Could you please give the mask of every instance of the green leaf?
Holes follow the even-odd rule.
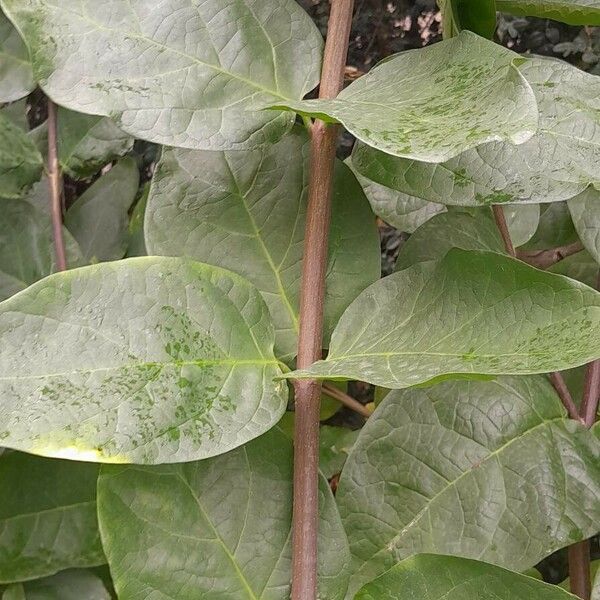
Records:
[[[355,431],[342,427],[324,425],[320,427],[319,446],[319,467],[324,476],[329,479],[340,473],[349,453],[359,434],[358,430]]]
[[[146,208],[150,190],[150,184],[146,183],[143,187],[141,193],[141,197],[137,201],[132,212],[128,227],[129,239],[129,244],[127,250],[127,257],[146,256],[148,253],[145,245],[144,232],[143,228],[144,224]]]
[[[465,30],[469,30],[479,35],[489,39],[493,37],[496,27],[496,4],[495,0],[450,0],[450,2],[454,23],[459,31]]]
[[[125,158],[111,168],[109,172],[101,177],[78,198],[65,214],[65,225],[77,241],[87,262],[91,263],[121,259],[126,254],[129,238],[129,219],[128,212],[136,196],[139,185],[139,174],[136,162],[133,158]]]
[[[496,0],[498,10],[521,16],[530,16],[548,18],[574,25],[600,25],[600,2],[597,0]]]
[[[591,600],[600,600],[600,569],[596,570],[596,575],[593,582],[592,589]]]
[[[521,205],[507,205],[503,206],[503,210],[513,244],[516,247],[520,247],[529,241],[534,235],[538,228],[540,220],[540,206],[537,204],[523,204]]]
[[[0,109],[0,113],[6,117],[23,130],[29,130],[29,125],[27,117],[27,103],[26,98],[6,105],[5,105]]]
[[[333,334],[327,359],[314,363],[309,369],[284,375],[291,378],[357,379],[395,389],[407,387],[449,374],[521,374],[542,373],[570,368],[600,357],[600,293],[572,280],[538,270],[517,260],[494,253],[467,251],[454,248],[442,260],[420,263],[383,279],[366,289],[347,309]]]
[[[418,263],[443,258],[451,248],[461,248],[467,250],[486,250],[500,253],[504,252],[504,246],[490,209],[486,207],[469,212],[457,210],[436,215],[420,227],[401,247],[396,264],[396,271],[404,269]]]
[[[152,257],[105,263],[53,275],[0,304],[0,444],[46,456],[104,462],[162,463],[194,460],[223,453],[263,433],[277,422],[286,408],[287,384],[273,381],[281,372],[272,352],[274,335],[266,305],[254,287],[228,271],[182,259]]]
[[[23,585],[19,584],[15,584],[8,587],[4,592],[2,596],[2,600],[27,600],[25,595],[25,591]]]
[[[494,142],[477,147],[439,165],[426,164],[392,156],[361,144],[355,147],[352,157],[353,165],[363,175],[381,184],[424,200],[453,205],[470,206],[511,202],[516,203],[542,203],[565,200],[583,191],[589,184],[600,185],[600,79],[562,61],[548,58],[536,57],[527,60],[519,69],[534,90],[540,114],[538,134],[519,146],[503,142]]]
[[[578,236],[571,217],[567,202],[553,202],[555,203],[541,205],[540,210],[540,217],[537,230],[530,240],[523,248],[530,250],[541,250],[569,244],[578,240]]]
[[[150,468],[136,467],[111,467],[102,469],[98,487],[100,524],[103,541],[120,600],[155,597],[194,600],[222,599],[283,600],[289,598],[291,551],[292,443],[283,432],[276,428],[248,444],[220,457],[191,463]],[[320,520],[319,535],[319,597],[333,600],[344,599],[348,578],[349,556],[347,542],[333,497],[325,480],[321,476],[319,488]]]
[[[354,170],[350,157],[344,162],[353,172],[361,185],[374,213],[390,225],[401,231],[412,233],[421,225],[437,214],[446,210],[443,204],[429,202],[407,195],[374,182]]]
[[[60,572],[56,575],[27,583],[11,586],[4,594],[2,600],[52,600],[112,600],[110,595],[99,578],[90,571],[75,569]],[[21,594],[14,596],[6,595],[10,593]]]
[[[11,451],[0,458],[0,479],[3,483],[0,487],[0,584],[45,577],[67,568],[92,566],[106,563],[101,546],[96,514],[96,484],[98,473],[98,465],[41,458]]]
[[[412,599],[427,600],[513,600],[576,600],[574,596],[555,586],[538,581],[530,577],[478,561],[452,556],[443,556],[428,554],[422,554],[401,562],[373,581],[362,588],[356,596],[354,600],[408,600]]]
[[[76,3],[53,3],[49,0],[1,0],[2,7],[21,32],[31,51],[35,76],[43,90],[57,103],[73,110],[112,117],[123,130],[137,137],[162,144],[212,150],[248,148],[278,139],[293,122],[293,116],[260,111],[263,105],[270,102],[300,99],[318,83],[321,65],[322,39],[314,23],[294,0],[235,0],[177,1],[153,5],[150,11],[146,0],[112,3],[109,8],[93,0],[82,0]]]
[[[599,268],[598,264],[586,250],[566,258],[552,266],[549,270],[554,273],[561,274],[595,288],[597,286],[598,272]]]
[[[586,191],[574,198],[568,200],[568,207],[576,230],[582,243],[595,260],[600,264],[600,191],[590,187]]]
[[[408,556],[424,552],[458,555],[488,561],[519,572],[533,566],[555,550],[596,534],[600,524],[600,441],[584,427],[568,418],[556,393],[544,376],[532,377],[501,377],[494,381],[453,381],[426,388],[391,392],[366,423],[344,467],[336,495],[354,560],[351,589],[355,590]]]
[[[287,108],[303,114],[341,123],[360,140],[391,155],[408,157],[429,162],[441,162],[477,145],[494,140],[508,140],[514,144],[523,143],[533,135],[537,127],[537,110],[534,94],[516,66],[522,59],[515,53],[468,32],[462,32],[459,36],[421,49],[404,52],[382,62],[365,76],[355,81],[333,100],[311,100],[273,104],[273,108]]]
[[[24,131],[2,112],[0,112],[0,138],[3,142],[0,146],[0,198],[14,199],[23,197],[34,183],[40,179],[43,167],[43,159],[36,147]]]
[[[299,302],[308,182],[310,145],[306,133],[299,128],[276,143],[250,152],[203,152],[166,148],[154,177],[146,212],[145,232],[148,251],[152,254],[187,256],[232,270],[247,278],[261,291],[271,313],[276,330],[276,355],[287,362],[296,355]],[[341,314],[358,294],[380,277],[380,247],[375,221],[359,184],[346,166],[338,161],[334,175],[333,214],[330,234],[325,307],[325,345]]]
[[[58,143],[59,161],[62,169],[71,177],[75,179],[85,179],[93,176],[104,166],[110,162],[126,154],[132,149],[134,140],[115,125],[111,119],[104,117],[83,114],[59,107],[57,120],[58,126]],[[47,122],[34,130],[31,134],[43,155],[47,154]]]
[[[0,102],[12,102],[20,99],[32,92],[35,87],[32,70],[27,49],[19,34],[0,9]]]
[[[48,213],[25,201],[19,202],[0,200],[0,207],[2,214],[0,221],[0,300],[6,299],[56,270],[51,220]],[[84,263],[78,244],[68,232],[63,228],[68,264],[74,267]]]

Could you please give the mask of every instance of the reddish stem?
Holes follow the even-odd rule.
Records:
[[[529,251],[517,249],[516,254],[517,258],[539,269],[546,269],[572,255],[584,250],[584,246],[579,240],[570,244],[548,249]]]
[[[300,370],[306,368],[321,357],[323,312],[331,203],[331,193],[338,128],[317,120],[311,128],[311,151],[310,176],[304,247],[303,268],[300,298],[300,323],[297,365]],[[297,380],[295,384],[295,442],[292,541],[292,600],[316,600],[317,596],[318,474],[319,408],[321,385],[317,380]],[[354,0],[332,0],[320,87],[319,98],[334,98],[342,90]]]
[[[516,257],[516,253],[511,238],[504,213],[501,205],[492,205],[492,210],[496,223],[498,229],[502,238],[506,251],[511,257]]]
[[[585,600],[590,600],[591,596],[590,554],[590,544],[588,539],[572,545],[568,547],[568,558],[570,585],[570,591],[575,595]]]
[[[66,254],[63,233],[62,205],[63,191],[63,185],[58,157],[57,124],[57,106],[48,98],[48,171],[50,195],[50,207],[56,263],[56,267],[58,271],[65,271],[67,267]]]
[[[322,391],[328,396],[337,400],[345,406],[356,412],[367,419],[372,415],[369,409],[357,400],[336,387],[325,382],[322,386]]]

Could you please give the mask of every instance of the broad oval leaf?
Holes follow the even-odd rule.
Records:
[[[98,465],[42,458],[16,452],[8,452],[0,458],[0,563],[0,584],[46,577],[67,568],[101,565],[106,562],[101,545],[96,513],[96,485],[98,474]]]
[[[127,250],[129,238],[129,219],[128,212],[135,199],[139,185],[139,174],[136,161],[132,158],[124,158],[96,181],[74,202],[65,215],[65,225],[77,241],[87,262],[91,263],[122,259]]]
[[[480,559],[522,572],[555,550],[594,535],[600,527],[600,441],[591,432],[568,418],[550,383],[542,376],[530,377],[499,377],[495,382],[452,381],[425,388],[391,392],[367,422],[347,460],[339,484],[337,498],[354,561],[353,591],[405,558],[425,551]]]
[[[469,32],[462,32],[459,36],[421,49],[408,51],[386,60],[349,86],[333,100],[307,100],[298,102],[273,104],[277,108],[287,108],[303,114],[340,122],[355,136],[367,144],[392,155],[430,162],[441,162],[477,145],[494,140],[508,140],[514,144],[523,143],[533,135],[537,127],[537,104],[531,88],[516,66],[522,59],[515,53]]]
[[[0,138],[3,142],[0,146],[0,198],[15,199],[24,197],[31,186],[40,179],[43,167],[43,159],[32,140],[27,136],[26,132],[19,127],[4,113],[0,112]]]
[[[423,262],[385,278],[366,289],[346,310],[333,334],[327,359],[315,363],[308,369],[287,374],[291,378],[357,379],[394,389],[407,387],[449,374],[522,374],[543,373],[570,368],[600,357],[600,293],[582,284],[560,276],[540,271],[508,256],[480,251],[467,251],[454,248],[440,261]]]
[[[56,270],[55,255],[53,245],[52,225],[48,213],[25,201],[16,202],[0,199],[0,208],[2,216],[0,220],[0,300],[6,299]],[[73,267],[83,265],[83,259],[79,246],[67,230],[63,228],[68,264]]]
[[[363,587],[355,597],[355,600],[408,600],[412,599],[427,600],[516,600],[576,600],[574,596],[557,587],[524,575],[482,562],[458,557],[427,554],[422,554],[403,561]]]
[[[600,185],[600,79],[560,60],[538,57],[527,60],[519,69],[535,92],[540,113],[538,133],[523,144],[516,146],[503,142],[494,142],[477,147],[439,165],[433,165],[395,157],[362,144],[356,145],[351,160],[359,173],[379,183],[424,200],[452,205],[471,206],[512,202],[544,203],[569,199],[581,192],[590,184]]]
[[[112,117],[122,129],[137,137],[162,144],[213,150],[252,147],[278,138],[293,123],[293,116],[260,111],[260,107],[268,102],[300,99],[319,82],[322,39],[315,25],[294,0],[171,0],[167,2],[136,0],[106,4],[85,0],[75,3],[53,3],[49,0],[1,0],[3,8],[22,34],[31,52],[35,77],[46,93],[56,102],[75,111]]]
[[[498,10],[522,16],[530,16],[553,19],[573,25],[600,25],[600,2],[597,0],[495,0]]]
[[[583,251],[565,258],[554,265],[548,270],[552,272],[563,275],[581,282],[591,287],[597,288],[599,265],[587,251]]]
[[[120,600],[154,597],[193,600],[283,600],[289,598],[291,552],[292,443],[283,432],[276,427],[261,437],[229,453],[212,459],[179,465],[155,467],[103,467],[99,482],[99,515],[102,538]],[[319,534],[319,599],[336,600],[344,599],[348,581],[349,555],[347,541],[333,497],[325,480],[321,476],[319,487],[320,521]]]
[[[584,246],[599,264],[600,262],[600,191],[593,188],[589,188],[584,192],[568,201],[568,207],[576,230]]]
[[[0,102],[13,102],[27,96],[35,87],[32,70],[27,49],[19,34],[0,9]]]
[[[296,129],[276,144],[246,152],[204,152],[166,148],[154,177],[146,211],[145,232],[147,248],[150,254],[187,256],[232,270],[247,278],[260,290],[269,308],[275,326],[277,356],[288,361],[295,356],[297,345],[299,302],[309,169],[309,140],[304,130]],[[360,186],[349,169],[339,161],[335,168],[325,307],[325,344],[342,313],[357,295],[380,277],[380,248],[375,220]]]
[[[274,335],[267,308],[256,289],[234,273],[184,259],[162,258],[138,258],[86,267],[51,276],[0,304],[0,444],[46,456],[104,462],[164,463],[193,460],[223,453],[263,433],[277,422],[286,408],[287,385],[272,380],[281,373],[272,351]]]
[[[102,580],[90,571],[79,569],[70,569],[50,577],[12,586],[5,591],[2,600],[111,600],[111,596],[103,584]]]

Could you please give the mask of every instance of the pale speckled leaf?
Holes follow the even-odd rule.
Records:
[[[48,213],[25,201],[0,200],[1,217],[0,222],[0,300],[6,299],[56,270],[55,255],[53,245],[52,227]],[[77,243],[67,230],[63,228],[68,264],[72,267],[83,265],[83,257]]]
[[[567,369],[600,357],[600,293],[578,282],[539,270],[509,257],[489,252],[463,250],[454,248],[441,260],[419,263],[385,278],[366,289],[346,310],[333,334],[327,359],[314,363],[309,369],[284,375],[291,378],[356,379],[395,389],[407,387],[449,374],[532,374]]]
[[[82,179],[91,177],[97,173],[103,166],[116,159],[123,156],[132,149],[134,142],[133,138],[119,129],[111,119],[104,117],[88,115],[59,107],[57,119],[58,125],[58,144],[59,161],[62,169],[73,179]],[[30,133],[42,154],[47,155],[47,123],[44,123]]]
[[[295,356],[297,345],[299,301],[309,170],[310,143],[304,130],[297,128],[277,143],[250,152],[204,152],[166,148],[154,177],[146,211],[145,234],[149,254],[186,256],[235,271],[249,280],[260,290],[270,310],[276,330],[276,355],[287,361]],[[340,316],[354,298],[380,276],[380,249],[375,219],[359,184],[350,170],[340,161],[335,166],[325,308],[325,345]]]
[[[29,59],[28,51],[19,34],[0,9],[0,102],[12,102],[27,96],[35,87],[32,69]]]
[[[280,429],[274,428],[261,437],[229,453],[212,459],[179,465],[155,467],[103,467],[98,486],[100,528],[119,600],[146,598],[181,600],[283,600],[289,598],[291,554],[292,443]],[[319,487],[320,521],[319,534],[319,599],[340,600],[344,598],[348,580],[349,554],[347,541],[333,497],[326,481],[321,476]]]
[[[109,172],[102,176],[79,197],[68,210],[65,216],[65,225],[77,241],[87,262],[91,263],[121,259],[125,255],[129,240],[129,219],[128,212],[136,196],[139,185],[139,174],[136,161],[132,158],[125,158],[111,168]]]
[[[89,571],[82,569],[69,569],[53,576],[13,586],[5,591],[2,600],[10,600],[11,596],[6,595],[14,589],[16,594],[21,593],[22,600],[111,600],[111,596],[103,584],[101,579]]]
[[[497,10],[522,16],[530,16],[553,19],[573,25],[600,25],[600,2],[597,0],[496,0]]]
[[[391,392],[368,421],[345,464],[336,495],[353,556],[353,591],[410,555],[426,552],[457,555],[484,560],[516,571],[526,570],[557,549],[596,534],[600,526],[600,441],[581,425],[569,419],[551,384],[543,377],[501,377],[492,382],[453,381],[426,388]]]
[[[18,126],[7,116],[0,111],[0,198],[16,199],[25,196],[30,187],[41,178],[43,166],[43,160],[34,143],[27,135],[25,131]]]
[[[363,587],[355,597],[355,600],[518,600],[576,600],[576,597],[560,588],[543,582],[533,578],[482,562],[458,557],[427,554],[422,554],[403,561]]]
[[[255,287],[231,272],[188,260],[152,257],[106,263],[55,274],[0,304],[0,444],[46,456],[104,462],[166,463],[199,459],[223,453],[263,433],[277,422],[286,408],[287,385],[272,380],[281,373],[272,351],[274,335],[267,308]]]
[[[360,140],[386,153],[431,162],[441,162],[477,145],[494,140],[508,140],[515,144],[527,141],[536,131],[538,117],[535,96],[516,65],[522,59],[516,54],[470,32],[463,32],[458,36],[422,49],[408,51],[383,61],[366,75],[353,82],[333,100],[311,100],[274,104],[276,108],[286,107],[303,114],[340,122]]]
[[[585,192],[568,201],[568,207],[576,230],[582,243],[599,264],[600,262],[600,191],[593,188],[588,188]]]
[[[98,465],[42,458],[11,451],[0,458],[0,476],[2,483],[0,487],[0,583],[6,583],[34,579],[47,576],[68,568],[100,565],[106,562],[101,545],[96,513],[96,485],[98,474]]]
[[[504,252],[504,246],[490,209],[486,207],[469,211],[454,210],[435,216],[420,227],[402,246],[399,252],[395,268],[398,271],[417,263],[443,258],[451,248],[461,248],[467,250],[486,250],[500,253]]]
[[[122,129],[135,136],[162,144],[212,150],[250,147],[276,140],[293,122],[293,115],[260,111],[259,107],[269,102],[300,99],[318,83],[323,40],[310,18],[294,0],[171,0],[149,4],[147,0],[111,0],[99,3],[94,0],[80,0],[76,3],[45,0],[2,0],[1,5],[23,36],[31,52],[35,77],[46,93],[59,104],[76,111],[113,117]]]
[[[350,156],[345,162],[353,171],[362,187],[374,213],[390,225],[401,231],[412,233],[421,225],[438,213],[445,212],[446,207],[442,204],[425,201],[379,184],[363,176],[353,168]]]
[[[362,144],[356,145],[352,158],[355,168],[362,174],[379,183],[425,200],[447,204],[469,206],[510,202],[542,203],[565,200],[578,194],[590,184],[600,185],[600,79],[557,59],[534,57],[526,61],[520,68],[522,74],[532,86],[537,98],[540,115],[539,132],[525,143],[515,146],[502,142],[495,142],[479,146],[439,165],[433,165],[395,157]]]

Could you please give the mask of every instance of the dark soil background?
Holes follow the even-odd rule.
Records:
[[[441,40],[440,15],[434,0],[355,0],[355,9],[346,70],[346,85],[367,72],[382,59],[392,54],[421,47]],[[545,19],[515,17],[508,15],[499,15],[498,26],[495,41],[519,53],[531,53],[562,58],[584,70],[600,75],[600,28],[571,26]],[[391,273],[398,251],[408,235],[381,222],[379,226],[382,246],[382,271],[384,275]],[[561,550],[544,560],[538,567],[545,580],[551,583],[561,583],[568,575],[566,550]],[[329,6],[328,0],[297,0],[311,16],[323,34],[326,35]],[[356,428],[361,426],[363,418],[343,407],[328,423]],[[372,400],[373,389],[366,384],[350,383],[349,393],[365,403]],[[340,141],[338,152],[341,159],[349,155],[354,141],[351,135],[345,133]],[[600,558],[600,537],[592,539],[593,558]]]

